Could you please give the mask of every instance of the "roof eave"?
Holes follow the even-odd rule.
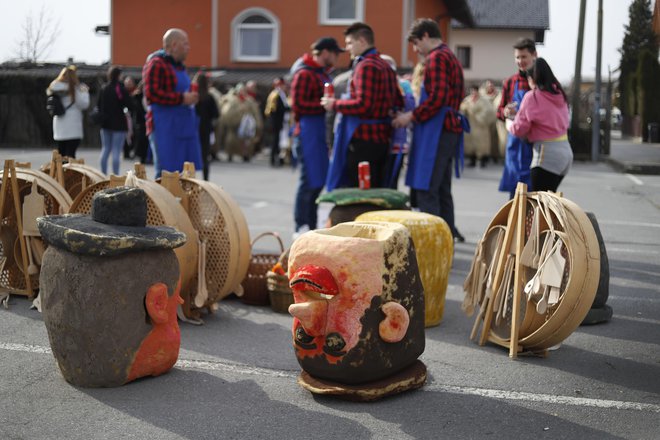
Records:
[[[472,28],[476,27],[476,23],[469,7],[466,0],[443,0],[450,16],[454,19],[460,22],[467,27]]]

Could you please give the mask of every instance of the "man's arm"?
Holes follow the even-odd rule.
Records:
[[[416,122],[423,122],[428,120],[441,110],[439,109],[446,104],[446,97],[449,96],[451,87],[449,80],[450,65],[446,56],[432,56],[427,58],[425,72],[425,87],[429,97],[413,111],[413,120]]]
[[[334,104],[333,109],[340,113],[347,115],[361,116],[365,116],[369,115],[374,103],[374,97],[376,92],[377,82],[377,71],[376,67],[367,62],[363,61],[356,68],[352,80],[354,86],[355,94],[354,98],[336,100]]]
[[[320,102],[321,91],[314,93],[319,86],[316,76],[313,72],[306,70],[300,70],[295,76],[293,80],[291,89],[292,105],[293,111],[298,119],[301,115],[318,114],[322,114],[324,110]]]
[[[500,102],[497,109],[497,118],[504,121],[507,117],[505,114],[505,107],[509,102],[511,83],[511,77],[503,82]]]
[[[149,103],[165,105],[179,105],[183,103],[183,94],[175,91],[176,83],[176,76],[171,72],[172,67],[168,66],[165,61],[157,57],[155,57],[150,60],[145,68],[144,76],[145,80],[144,89],[144,93]]]

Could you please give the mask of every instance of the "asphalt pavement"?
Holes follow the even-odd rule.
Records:
[[[52,354],[42,317],[23,297],[13,296],[8,309],[0,309],[0,439],[346,439],[483,439],[660,439],[660,175],[620,172],[610,160],[597,163],[576,162],[560,187],[565,197],[597,216],[610,263],[609,304],[615,312],[610,323],[580,327],[547,357],[508,358],[508,351],[492,344],[481,347],[468,339],[473,320],[462,314],[463,286],[477,243],[494,214],[507,200],[507,195],[496,191],[502,165],[490,164],[485,168],[467,168],[462,178],[453,182],[457,224],[467,241],[456,245],[442,324],[426,330],[426,349],[421,358],[430,373],[424,388],[365,405],[312,395],[295,383],[300,370],[291,347],[291,317],[264,307],[248,306],[235,299],[222,300],[216,314],[205,316],[202,327],[181,323],[182,344],[178,363],[169,373],[110,389],[85,389],[72,386],[63,380]],[[234,197],[245,213],[252,238],[262,231],[280,232],[287,246],[291,244],[293,202],[298,174],[290,168],[270,168],[263,154],[250,163],[213,162],[210,179]],[[50,159],[47,149],[0,149],[0,161],[10,158],[39,166]],[[91,166],[97,166],[99,150],[81,150],[79,155]],[[276,244],[264,240],[257,251],[276,251]],[[627,145],[646,146],[617,140],[610,157]],[[131,168],[132,160],[122,161],[122,173]],[[321,217],[330,209],[323,205]]]

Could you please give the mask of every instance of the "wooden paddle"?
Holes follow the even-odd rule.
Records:
[[[29,264],[27,270],[28,274],[32,275],[37,274],[39,270],[33,259],[30,238],[32,236],[40,236],[37,224],[37,217],[43,216],[45,203],[44,196],[38,193],[38,185],[36,179],[32,182],[31,192],[25,196],[23,203],[22,216],[23,225],[22,232],[26,240],[26,247]]]

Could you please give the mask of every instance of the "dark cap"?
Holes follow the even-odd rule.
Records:
[[[339,47],[338,43],[334,38],[330,37],[324,37],[319,39],[311,46],[312,50],[320,52],[323,50],[331,51],[336,53],[340,53],[345,52],[345,49]]]

